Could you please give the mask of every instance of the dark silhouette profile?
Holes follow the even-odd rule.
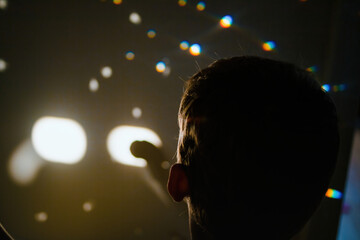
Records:
[[[336,109],[332,100],[310,73],[291,64],[274,60],[250,56],[245,56],[219,60],[197,73],[188,80],[181,100],[178,117],[180,131],[177,152],[177,162],[171,168],[168,183],[168,191],[175,201],[185,200],[188,205],[191,239],[289,239],[301,230],[314,213],[323,199],[336,165],[339,141]]]

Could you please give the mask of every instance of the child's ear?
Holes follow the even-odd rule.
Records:
[[[171,166],[171,167],[167,186],[169,194],[170,194],[174,201],[178,202],[183,201],[184,197],[189,196],[189,187],[188,178],[186,174],[184,165],[180,163],[176,163]]]

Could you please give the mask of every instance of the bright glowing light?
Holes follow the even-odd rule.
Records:
[[[138,107],[136,107],[132,109],[132,113],[133,117],[137,119],[141,117],[142,113],[142,110]]]
[[[0,59],[0,72],[1,72],[5,71],[7,67],[7,63],[4,61],[6,60]]]
[[[198,11],[203,11],[204,10],[206,5],[205,6],[205,2],[199,2],[196,7]]]
[[[201,46],[198,44],[192,44],[189,50],[191,54],[191,55],[196,56],[200,55],[201,51]]]
[[[132,61],[130,60],[134,60],[135,56],[134,52],[130,51],[128,51],[125,55],[126,59]]]
[[[317,67],[315,66],[310,66],[312,67],[308,67],[306,70],[306,71],[311,72],[316,72],[317,71]]]
[[[79,123],[70,119],[46,116],[41,118],[35,122],[32,131],[32,143],[36,152],[43,158],[48,161],[69,164],[74,164],[80,161],[85,155],[87,145],[87,141],[85,131]]]
[[[46,212],[39,212],[35,214],[34,217],[36,221],[41,222],[46,222],[48,218],[48,216]]]
[[[94,206],[93,202],[89,201],[85,201],[87,202],[84,202],[82,208],[83,206],[83,210],[86,212],[89,212],[93,210]]]
[[[182,7],[186,5],[187,4],[187,0],[178,0],[178,5]]]
[[[137,158],[133,156],[130,150],[131,144],[135,141],[146,141],[158,147],[162,147],[162,143],[159,136],[153,131],[147,128],[131,126],[118,126],[110,131],[107,140],[107,148],[113,160],[123,164],[128,165],[139,167],[145,167],[147,164],[146,160],[141,158]]]
[[[323,86],[322,84],[322,89],[327,92],[331,91],[330,90],[330,85],[328,84],[324,84]]]
[[[232,24],[233,20],[231,16],[229,15],[227,15],[223,17],[220,21],[220,23],[221,27],[225,28],[229,28]]]
[[[155,30],[148,30],[147,35],[149,38],[153,38],[157,35],[156,34]]]
[[[112,76],[112,68],[108,66],[106,66],[101,69],[101,73],[104,78],[108,78]]]
[[[130,14],[129,19],[131,23],[136,24],[140,24],[141,22],[141,17],[138,13],[134,12]]]
[[[342,193],[340,191],[330,188],[329,188],[326,193],[325,196],[329,198],[340,199],[342,198]]]
[[[113,0],[113,3],[116,5],[120,5],[122,2],[122,0]]]
[[[95,92],[99,89],[99,81],[98,83],[97,79],[93,78],[89,81],[89,87],[90,91]]]
[[[156,71],[161,73],[165,71],[166,69],[166,64],[162,61],[161,61],[157,63],[156,66]]]
[[[7,7],[7,0],[0,0],[0,9],[6,9]]]
[[[8,171],[11,178],[17,183],[21,185],[26,185],[32,183],[35,179],[44,162],[36,153],[34,149],[30,139],[27,139],[18,146],[11,155],[8,164]]]
[[[180,46],[180,49],[185,51],[186,50],[189,48],[189,43],[186,41],[182,41],[179,46]]]
[[[263,43],[262,47],[264,51],[271,51],[275,49],[276,45],[274,41],[268,41],[264,43]]]

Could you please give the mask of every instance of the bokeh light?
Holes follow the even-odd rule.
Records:
[[[108,78],[112,76],[112,68],[108,66],[106,66],[101,69],[101,74],[104,78]]]
[[[338,85],[334,85],[332,86],[332,90],[335,92],[343,91],[346,90],[347,87],[346,84],[340,84]]]
[[[5,60],[1,59],[0,60],[0,72],[2,72],[6,70],[7,66],[7,64]]]
[[[125,56],[127,60],[131,60],[129,61],[134,60],[135,56],[134,52],[130,51],[129,51],[127,52],[126,52]]]
[[[339,86],[339,91],[343,91],[347,89],[347,85],[345,84],[341,84],[337,86]]]
[[[35,220],[39,222],[46,222],[48,218],[48,214],[46,212],[42,211],[43,212],[39,212],[34,215]]]
[[[150,38],[155,38],[156,34],[156,31],[151,29],[149,31],[148,29],[147,36]]]
[[[341,199],[342,197],[342,193],[339,191],[335,189],[329,188],[326,193],[325,196],[329,198],[337,199]]]
[[[34,150],[33,145],[30,139],[27,139],[17,146],[11,155],[9,159],[8,166],[8,171],[10,176],[14,182],[20,185],[28,185],[34,181],[39,171],[44,164],[44,162]]]
[[[7,1],[8,0],[0,0],[0,9],[6,9],[8,4]]]
[[[171,72],[171,68],[167,65],[166,66],[165,71],[162,72],[162,74],[164,77],[168,77],[169,76]]]
[[[192,44],[189,50],[190,54],[194,56],[196,56],[200,55],[201,51],[201,46],[198,44]]]
[[[221,27],[225,28],[229,28],[232,24],[233,20],[231,16],[229,15],[227,15],[223,17],[220,21],[220,23]]]
[[[132,116],[137,119],[141,117],[142,113],[142,110],[138,107],[136,107],[132,109]]]
[[[122,0],[113,0],[113,3],[116,5],[120,5],[122,2]]]
[[[92,211],[94,207],[94,203],[90,201],[87,201],[83,203],[82,207],[85,212],[90,212]]]
[[[157,63],[156,66],[156,71],[160,73],[164,72],[166,69],[166,64],[162,61],[161,61]]]
[[[111,130],[107,138],[107,148],[112,159],[117,162],[127,165],[138,167],[145,167],[147,164],[146,160],[141,158],[137,158],[133,156],[130,150],[131,145],[135,141],[146,141],[152,144],[157,147],[162,147],[162,142],[159,137],[155,132],[150,129],[141,127],[131,126],[118,126]]]
[[[268,41],[264,43],[263,43],[262,47],[264,51],[271,51],[275,49],[276,45],[274,41]]]
[[[51,162],[57,162],[67,164],[74,164],[80,161],[84,157],[87,146],[87,141],[85,131],[79,123],[71,119],[55,117],[45,116],[36,121],[32,129],[32,136],[31,134],[32,143],[36,152],[44,159]]]
[[[330,90],[330,85],[328,84],[323,84],[322,87],[323,90],[327,92],[331,91]]]
[[[206,5],[205,6],[205,2],[199,2],[196,7],[198,11],[203,11],[204,10]]]
[[[178,0],[178,5],[182,7],[186,5],[187,4],[187,0]]]
[[[170,168],[171,165],[169,161],[164,161],[161,163],[161,167],[166,170]]]
[[[345,84],[332,85],[332,86],[329,84],[324,84],[321,86],[324,91],[329,92],[331,91],[336,92],[345,91],[347,89],[347,85]]]
[[[189,47],[189,42],[186,41],[182,41],[179,46],[181,50],[185,50],[184,51],[188,49]]]
[[[130,14],[129,19],[131,23],[136,24],[140,24],[142,20],[141,21],[141,17],[138,13],[134,12]]]
[[[89,88],[91,92],[95,92],[98,91],[99,87],[99,83],[97,79],[93,78],[89,81]]]
[[[306,71],[314,73],[317,72],[317,66],[313,66],[306,68]]]

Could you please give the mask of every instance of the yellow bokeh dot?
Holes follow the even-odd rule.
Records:
[[[90,201],[86,201],[85,203],[84,201],[83,207],[82,205],[84,211],[87,212],[91,212],[93,210],[94,206],[94,204]]]
[[[187,0],[179,0],[178,3],[178,5],[182,7],[186,5],[187,4]]]
[[[182,41],[179,46],[181,50],[185,50],[184,51],[188,49],[189,47],[189,43],[186,41]]]
[[[113,3],[117,5],[120,5],[122,2],[122,0],[113,0]]]
[[[270,46],[266,43],[265,42],[262,46],[263,50],[267,51],[271,51],[272,50]]]
[[[48,214],[45,212],[38,212],[40,213],[36,213],[34,216],[35,220],[39,222],[46,222],[48,219]]]
[[[205,8],[205,3],[203,2],[199,2],[196,7],[198,11],[203,11]]]
[[[147,36],[150,38],[155,38],[156,34],[155,30],[150,30],[147,32]]]
[[[126,53],[125,56],[127,60],[132,60],[136,57],[135,56],[134,52],[130,51]]]

